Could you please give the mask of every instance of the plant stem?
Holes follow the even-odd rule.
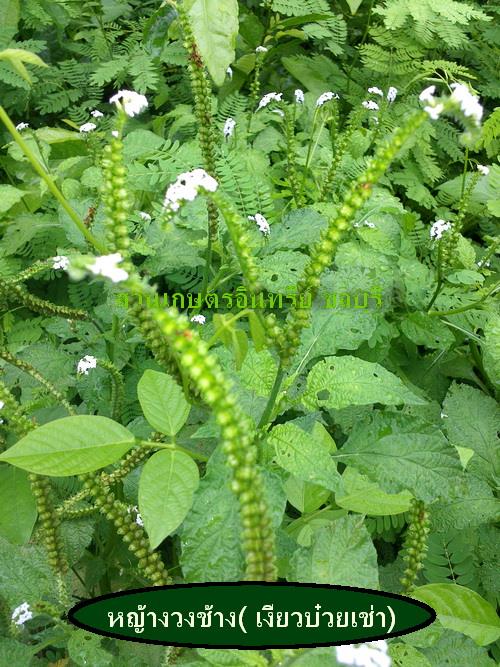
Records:
[[[59,189],[52,177],[42,166],[37,159],[33,152],[17,130],[3,107],[0,104],[0,118],[16,142],[22,150],[38,174],[46,184],[49,190],[60,204],[72,220],[89,243],[102,254],[106,254],[107,250],[105,245],[100,242],[86,227],[83,221],[77,213],[71,206]]]
[[[280,361],[272,389],[267,403],[258,425],[257,429],[262,429],[268,422],[272,413],[272,411],[275,405],[277,397],[283,381],[285,372],[283,367],[281,361]]]

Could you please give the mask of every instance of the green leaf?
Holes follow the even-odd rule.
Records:
[[[302,513],[309,513],[314,511],[326,502],[330,495],[330,491],[323,487],[300,480],[294,476],[290,476],[283,485],[287,495],[287,501]]]
[[[19,642],[11,638],[0,638],[0,664],[9,665],[15,665],[15,667],[29,667],[33,664],[32,661],[34,652],[33,647]]]
[[[117,461],[134,445],[135,440],[133,434],[120,424],[106,417],[96,416],[78,415],[55,420],[41,426],[30,432],[15,444],[0,455],[0,460],[5,461],[17,467],[37,474],[62,477],[81,474],[97,470]]]
[[[137,388],[138,396],[141,407],[147,420],[153,428],[169,436],[174,436],[184,425],[190,410],[190,406],[187,402],[181,389],[170,376],[165,373],[147,369],[139,381]]]
[[[238,18],[238,0],[185,0],[184,5],[189,17],[195,40],[205,64],[216,85],[220,86],[224,83],[227,67],[235,60],[235,45],[239,27]]]
[[[10,209],[14,205],[19,202],[26,193],[25,191],[19,189],[7,184],[2,184],[0,187],[0,213],[4,213]]]
[[[373,516],[381,516],[398,514],[409,510],[412,494],[407,491],[403,491],[397,494],[389,494],[383,491],[376,482],[371,481],[355,469],[348,466],[342,476],[340,489],[335,496],[335,503],[345,509],[362,514]]]
[[[361,4],[362,4],[363,0],[346,0],[347,3],[351,12],[351,14],[355,15]]]
[[[410,425],[405,426],[410,432],[391,432],[390,422],[385,428],[379,423],[383,420],[375,418],[374,422],[353,433],[341,451],[341,461],[354,467],[360,472],[379,484],[383,489],[390,493],[408,490],[416,497],[426,502],[430,502],[440,497],[449,498],[454,492],[462,470],[457,452],[441,433],[423,433],[412,431]]]
[[[342,357],[325,359],[314,366],[308,376],[307,387],[303,397],[304,404],[309,408],[325,407],[338,409],[353,405],[366,405],[374,403],[381,403],[385,405],[398,405],[402,404],[417,405],[425,405],[426,401],[417,396],[407,388],[399,378],[378,364],[366,361],[352,356],[347,355]]]
[[[431,606],[436,612],[439,620],[444,627],[459,632],[470,637],[480,646],[485,646],[497,640],[500,636],[500,621],[493,607],[476,592],[464,587],[454,584],[430,584],[415,589],[411,596]]]
[[[417,345],[423,345],[430,349],[444,349],[449,347],[454,343],[455,338],[448,327],[435,317],[430,317],[425,313],[415,312],[404,318],[401,323],[401,330],[409,339]]]
[[[111,666],[114,660],[113,656],[107,651],[101,648],[101,637],[95,635],[84,630],[78,629],[70,634],[67,647],[68,649],[68,654],[74,664],[83,667],[90,665],[93,667],[107,667]]]
[[[9,466],[0,466],[0,506],[2,510],[0,514],[0,534],[14,544],[25,544],[29,541],[37,516],[36,504],[27,475],[23,470]]]
[[[389,646],[389,653],[393,661],[393,667],[432,667],[431,664],[423,654],[414,647],[401,643],[396,644],[392,643]]]
[[[378,588],[379,583],[378,579],[377,556],[376,551],[369,534],[362,520],[352,515],[340,518],[329,525],[319,529],[313,534],[311,548],[299,548],[292,558],[293,580],[311,583]]]
[[[23,63],[25,62],[31,64],[42,67],[49,67],[39,56],[29,51],[22,49],[9,48],[0,51],[0,60],[8,60],[20,76],[29,83],[31,83],[31,78],[26,68]]]
[[[299,479],[321,486],[332,491],[338,488],[340,477],[329,450],[320,438],[306,432],[293,423],[277,425],[271,432],[268,438],[268,443],[275,448],[275,457],[278,464]]]
[[[218,667],[265,667],[269,664],[265,657],[261,655],[258,651],[248,650],[234,650],[206,649],[200,648],[196,651],[200,656],[206,659],[207,664],[214,665]]]
[[[173,450],[165,450],[156,453],[149,459],[143,467],[140,479],[138,499],[140,512],[153,549],[155,548],[182,523],[193,503],[193,495],[198,487],[199,481],[198,467],[191,457],[182,452]]]

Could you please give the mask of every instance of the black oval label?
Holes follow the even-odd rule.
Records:
[[[200,648],[243,648],[318,647],[385,639],[409,633],[430,625],[436,618],[436,612],[424,603],[407,597],[375,590],[338,586],[291,583],[232,582],[187,584],[129,590],[102,596],[79,603],[68,612],[69,620],[78,627],[104,636],[147,643]]]

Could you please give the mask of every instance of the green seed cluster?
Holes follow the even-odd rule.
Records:
[[[67,319],[84,320],[88,320],[89,316],[87,312],[82,310],[56,305],[46,300],[37,297],[31,294],[24,288],[19,285],[10,283],[0,280],[0,299],[4,299],[7,301],[11,301],[20,303],[31,310],[40,314],[48,316],[59,316]]]
[[[168,585],[170,581],[165,567],[159,554],[151,549],[149,541],[143,528],[136,523],[134,512],[128,512],[125,504],[117,500],[102,476],[97,476],[93,474],[80,475],[80,479],[93,497],[95,504],[103,515],[115,525],[117,531],[130,551],[138,558],[138,570],[155,585]]]
[[[111,402],[112,408],[112,418],[117,421],[119,421],[121,414],[124,398],[124,383],[120,372],[113,363],[106,359],[100,359],[97,360],[97,365],[101,366],[110,372],[112,380]]]
[[[423,502],[413,499],[409,514],[409,524],[406,533],[403,546],[404,552],[403,559],[407,564],[401,583],[403,587],[403,594],[410,594],[414,588],[414,585],[419,572],[423,567],[423,563],[427,549],[427,538],[430,528],[429,514]]]
[[[13,355],[5,348],[0,347],[0,357],[12,365],[27,373],[38,382],[62,405],[63,405],[70,415],[74,415],[77,413],[72,406],[52,383],[39,373],[35,368],[25,361],[19,359]]]
[[[113,472],[109,473],[103,473],[101,476],[107,485],[111,486],[113,484],[119,481],[129,474],[133,470],[145,459],[149,456],[151,452],[147,448],[137,447],[127,453]]]
[[[460,235],[467,210],[471,195],[481,175],[477,173],[472,176],[469,184],[459,202],[458,207],[458,212],[454,220],[451,224],[451,229],[443,235],[439,242],[440,244],[440,257],[443,268],[452,266],[457,256],[456,250],[459,242]]]
[[[218,364],[217,359],[209,353],[206,343],[200,339],[197,333],[188,330],[186,336],[187,318],[178,314],[173,308],[165,311],[155,311],[154,316],[163,334],[173,348],[180,356],[180,363],[199,390],[206,403],[210,406],[221,429],[222,447],[232,474],[231,487],[238,500],[242,525],[242,545],[246,561],[246,580],[273,581],[276,577],[274,545],[274,537],[267,504],[264,500],[262,481],[257,466],[257,451],[251,432],[251,425],[238,409],[229,384]]]
[[[10,285],[17,284],[24,282],[43,272],[53,268],[53,259],[48,259],[44,260],[38,260],[29,267],[24,270],[19,272],[12,276],[5,278],[5,282]]]
[[[427,114],[423,112],[418,112],[411,117],[405,126],[398,128],[391,138],[380,147],[373,158],[369,162],[366,170],[353,184],[347,193],[341,205],[337,216],[330,221],[328,227],[321,233],[319,242],[312,247],[308,264],[305,268],[304,273],[297,285],[297,291],[305,293],[309,291],[313,297],[317,294],[322,273],[331,263],[336,249],[341,238],[349,226],[356,213],[370,196],[374,184],[382,177],[404,142],[427,118]],[[293,309],[290,314],[287,323],[286,334],[280,345],[279,353],[284,366],[290,363],[300,344],[300,335],[309,322],[311,311],[306,309]]]
[[[102,190],[106,218],[105,222],[107,230],[106,237],[112,251],[117,251],[126,257],[130,242],[126,222],[130,212],[131,206],[130,198],[126,186],[127,173],[123,158],[123,143],[119,137],[113,137],[110,143],[103,149],[102,166],[104,180]],[[122,265],[127,271],[126,261]]]
[[[286,152],[288,179],[297,209],[303,207],[305,202],[301,189],[295,159],[295,120],[296,104],[291,107],[287,106],[284,107],[285,118]]]
[[[338,139],[335,146],[333,158],[324,182],[320,194],[320,201],[324,201],[330,193],[341,162],[353,133],[356,128],[358,123],[359,114],[355,114],[346,130]]]
[[[93,506],[84,507],[75,509],[68,509],[61,513],[60,514],[61,518],[70,520],[75,519],[79,519],[87,517],[92,515],[98,511],[98,507]]]
[[[36,424],[21,413],[19,405],[5,385],[5,384],[0,381],[0,399],[4,404],[4,405],[1,411],[1,416],[4,421],[8,422],[9,427],[13,429],[15,433],[22,436],[36,427]]]
[[[29,478],[32,491],[35,497],[44,542],[48,555],[49,564],[59,575],[64,575],[68,568],[61,539],[59,533],[59,527],[61,522],[61,518],[55,510],[52,499],[51,487],[48,478],[29,473]]]

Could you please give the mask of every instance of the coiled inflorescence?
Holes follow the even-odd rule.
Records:
[[[215,357],[208,353],[208,347],[199,337],[197,333],[189,329],[187,318],[178,314],[173,308],[165,311],[155,311],[154,316],[163,334],[173,348],[179,355],[180,363],[199,391],[203,399],[213,410],[216,420],[221,427],[222,447],[232,474],[231,487],[239,502],[242,527],[242,546],[246,561],[246,580],[275,580],[276,572],[274,546],[274,537],[267,504],[264,499],[262,480],[257,467],[257,450],[251,433],[252,429],[248,421],[236,406],[236,400],[231,392],[229,383],[222,372]]]
[[[403,559],[407,564],[401,583],[403,586],[403,594],[410,594],[412,591],[419,572],[423,567],[423,562],[428,548],[427,543],[427,538],[430,528],[429,514],[423,502],[413,499],[409,515],[409,524],[405,536],[403,547]]]
[[[102,188],[103,200],[105,205],[106,223],[107,230],[106,237],[110,248],[114,251],[118,251],[125,257],[130,244],[126,222],[131,208],[131,204],[126,185],[127,171],[123,161],[123,143],[119,137],[113,137],[109,145],[105,146],[103,152],[102,165],[104,182]],[[123,264],[124,269],[128,268],[126,260]]]

